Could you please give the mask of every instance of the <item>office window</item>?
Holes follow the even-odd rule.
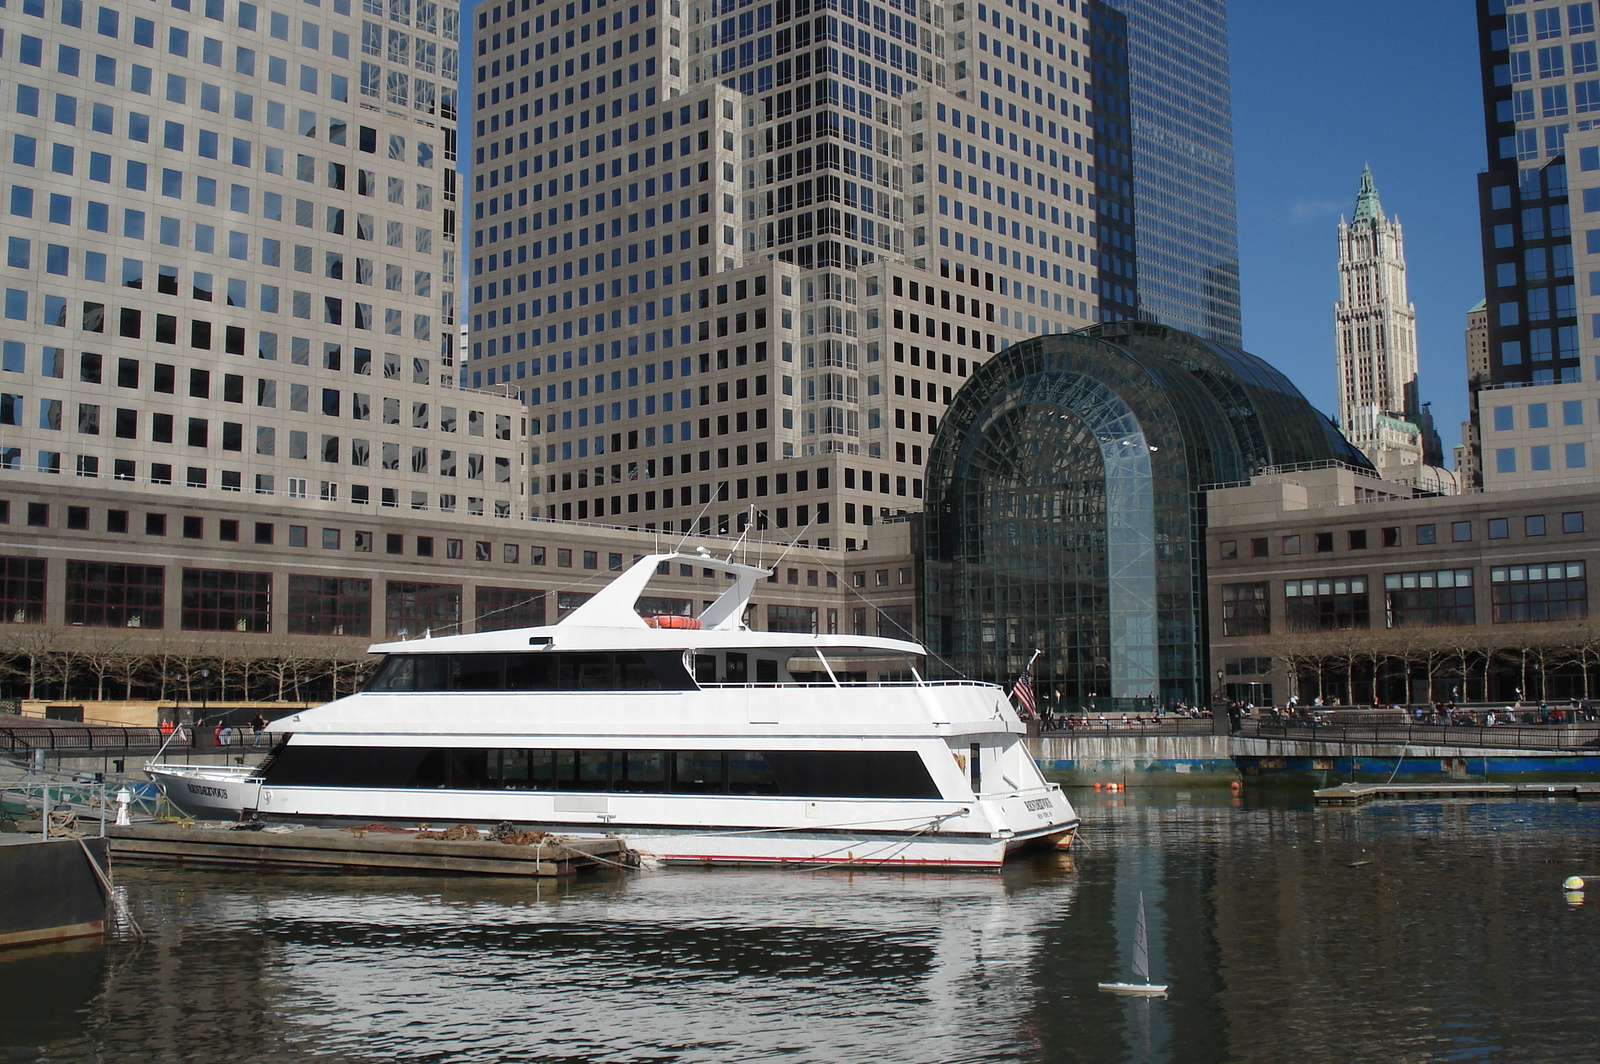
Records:
[[[1469,625],[1475,622],[1471,569],[1448,570],[1390,573],[1385,575],[1386,626],[1390,628],[1441,625]]]
[[[0,623],[42,623],[45,615],[47,562],[38,558],[0,557]]]
[[[475,611],[474,630],[480,632],[505,630],[544,624],[546,619],[545,593],[539,590],[520,588],[480,587],[475,591]]]
[[[1370,616],[1366,577],[1356,576],[1285,582],[1285,622],[1291,630],[1305,631],[1345,630],[1370,627]]]
[[[289,574],[288,631],[295,634],[370,636],[372,615],[372,583],[371,579]]]
[[[1575,620],[1587,617],[1586,581],[1583,561],[1493,567],[1491,571],[1491,589],[1493,622],[1498,623]]]
[[[769,604],[767,612],[767,631],[812,634],[817,632],[818,611],[815,607]]]
[[[407,635],[422,636],[433,628],[452,633],[458,632],[461,618],[462,589],[460,585],[391,580],[386,582],[386,635],[391,638]]]
[[[164,619],[164,589],[165,571],[163,567],[68,560],[64,593],[66,623],[97,627],[163,628]]]
[[[1269,585],[1264,583],[1223,584],[1222,591],[1223,636],[1242,636],[1265,635],[1270,631],[1270,606],[1268,594]]]
[[[189,631],[270,632],[271,573],[185,568],[182,574],[182,629]]]

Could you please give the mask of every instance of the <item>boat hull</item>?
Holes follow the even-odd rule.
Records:
[[[1098,989],[1109,993],[1132,996],[1166,996],[1168,989],[1168,985],[1117,983],[1098,983]]]
[[[238,819],[244,811],[254,809],[258,803],[261,786],[261,779],[248,773],[215,766],[163,765],[152,764],[145,767],[146,774],[157,785],[173,806],[185,814],[200,819]]]
[[[965,803],[937,800],[752,799],[732,796],[650,797],[606,793],[457,791],[273,786],[232,771],[188,766],[149,766],[146,770],[178,808],[198,818],[234,820],[244,815],[284,823],[354,826],[379,822],[410,826],[471,824],[489,829],[500,824],[579,837],[620,836],[636,851],[668,864],[790,865],[994,870],[1013,854],[1069,847],[1077,826],[1077,816],[1058,787]]]

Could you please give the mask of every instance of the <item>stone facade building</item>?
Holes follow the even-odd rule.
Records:
[[[1332,468],[1258,475],[1248,483],[1207,492],[1211,654],[1223,696],[1270,707],[1298,694],[1302,704],[1387,705],[1453,700],[1506,702],[1590,696],[1600,675],[1600,628],[1591,617],[1586,577],[1600,562],[1600,510],[1592,488],[1515,488],[1449,497],[1422,496],[1359,470]]]
[[[1430,419],[1425,418],[1418,395],[1415,307],[1408,301],[1403,235],[1399,221],[1385,216],[1369,169],[1364,169],[1354,215],[1348,224],[1341,218],[1339,229],[1341,298],[1335,309],[1335,320],[1340,428],[1386,478],[1413,482],[1431,491],[1455,491],[1454,475],[1439,467],[1443,456]]]
[[[471,300],[473,332],[467,383],[513,389],[529,403],[538,509],[545,516],[734,535],[750,520],[809,542],[850,549],[872,543],[884,518],[922,509],[924,462],[945,405],[973,370],[1014,341],[1134,314],[1136,285],[1124,18],[1105,4],[814,3],[803,0],[748,7],[716,2],[564,3],[506,0],[476,8]]]

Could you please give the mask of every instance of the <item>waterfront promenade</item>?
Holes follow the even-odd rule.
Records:
[[[1372,723],[1356,718],[1332,723],[1284,723],[1248,718],[1233,733],[1219,733],[1213,718],[1131,716],[1048,730],[1027,739],[1032,754],[1051,778],[1070,786],[1116,783],[1123,786],[1191,786],[1294,779],[1318,786],[1396,776],[1416,781],[1480,778],[1600,779],[1600,723],[1435,726],[1404,723],[1393,713],[1389,722]],[[59,722],[33,717],[0,716],[0,754],[15,761],[78,771],[125,773],[163,749],[162,760],[243,764],[265,755],[278,737],[268,731],[257,744],[248,728],[235,728],[226,744],[218,745],[214,728],[187,734],[181,743],[159,729]]]

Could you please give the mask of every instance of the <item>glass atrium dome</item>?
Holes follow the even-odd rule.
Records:
[[[1242,481],[1269,468],[1333,462],[1370,470],[1369,461],[1273,367],[1244,351],[1151,323],[1116,322],[1073,333],[1038,337],[1010,347],[979,368],[952,401],[933,444],[926,475],[924,617],[929,648],[961,674],[1006,683],[1039,651],[1033,678],[1040,700],[1066,710],[1128,711],[1158,700],[1202,702],[1208,698],[1203,486]]]

